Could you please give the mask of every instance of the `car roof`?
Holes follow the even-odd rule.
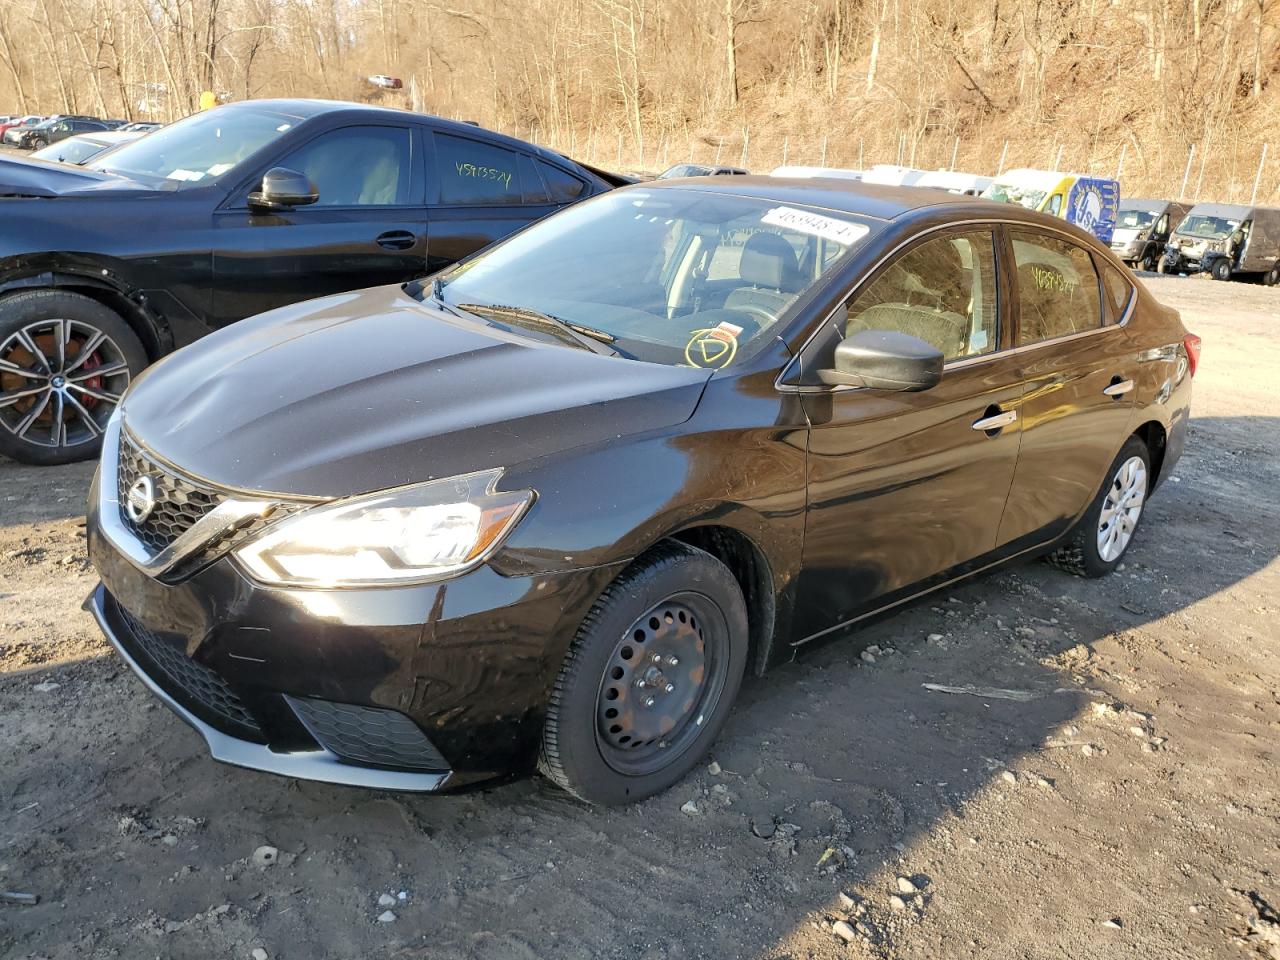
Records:
[[[1121,198],[1119,205],[1119,209],[1127,209],[1153,212],[1161,210],[1172,202],[1170,201],[1158,199],[1142,198]]]
[[[549,149],[473,124],[452,120],[435,115],[353,102],[312,99],[289,99],[281,98],[238,101],[211,108],[217,110],[264,109],[302,120],[329,114],[347,114],[354,118],[378,118],[403,122],[406,118],[421,122],[429,122],[432,126],[445,132],[474,137],[478,132],[497,142],[504,142],[512,147],[531,152],[544,159],[581,166],[578,162]]]
[[[983,201],[974,198],[927,189],[870,184],[838,178],[791,178],[772,176],[749,175],[727,178],[693,178],[646,182],[627,189],[689,189],[766,200],[771,202],[803,204],[888,221],[922,208],[953,206],[962,207],[976,217],[989,216],[1003,218],[1018,208],[1014,205]]]

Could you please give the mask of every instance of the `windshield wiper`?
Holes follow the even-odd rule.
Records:
[[[488,316],[502,323],[510,323],[528,328],[539,329],[551,332],[564,342],[568,342],[601,355],[612,356],[623,356],[623,352],[611,345],[617,340],[611,334],[528,308],[508,305],[463,303],[457,305],[459,309],[483,316]]]

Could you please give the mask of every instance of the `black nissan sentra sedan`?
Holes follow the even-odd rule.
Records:
[[[97,456],[106,421],[128,382],[150,362],[218,328],[269,309],[331,293],[413,279],[439,270],[545,215],[623,182],[542,148],[467,124],[396,110],[324,101],[282,100],[229,104],[189,117],[78,166],[0,156],[0,453],[35,465],[61,463]]]
[[[1073,572],[1095,578],[1115,568],[1131,543],[1149,495],[1169,474],[1183,447],[1199,343],[1095,238],[1055,218],[968,198],[831,181],[738,177],[631,186],[576,205],[428,280],[337,295],[261,314],[170,356],[139,377],[110,421],[88,516],[91,555],[102,581],[88,602],[108,638],[147,685],[204,737],[215,759],[286,776],[407,791],[435,791],[535,770],[588,802],[634,802],[672,785],[700,760],[722,728],[745,672],[762,673],[812,642],[999,562],[1044,553]]]

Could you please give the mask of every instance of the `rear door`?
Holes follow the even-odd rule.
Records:
[[[424,146],[416,123],[347,125],[323,132],[266,164],[248,187],[238,192],[214,216],[214,316],[218,326],[285,304],[344,291],[410,280],[426,273],[427,237],[423,179],[419,157]],[[264,172],[278,166],[305,173],[319,190],[318,202],[281,211],[255,211],[248,206],[247,194],[256,188]]]
[[[1019,358],[1002,348],[1009,286],[998,272],[994,227],[966,227],[927,235],[874,273],[847,303],[847,322],[807,346],[801,361],[807,371],[832,365],[829,356],[839,338],[861,329],[892,330],[922,338],[942,350],[947,363],[938,386],[915,393],[841,387],[808,390],[800,394],[810,425],[808,480],[809,496],[797,617],[800,636],[816,635],[918,590],[929,579],[970,566],[993,550],[1018,455],[1022,388]]]
[[[434,134],[434,158],[429,163],[429,272],[435,272],[586,195],[588,183],[570,172],[516,148],[484,137],[478,130],[475,135],[437,130]]]
[[[1097,493],[1105,472],[1129,431],[1139,354],[1124,327],[1134,297],[1130,281],[1105,260],[1065,235],[1034,227],[1008,227],[1016,290],[1015,347],[1026,389],[1022,402],[1022,437],[1019,458],[999,534],[1000,543],[1015,547],[1030,546],[1064,532]],[[1105,289],[1099,267],[1108,275]]]

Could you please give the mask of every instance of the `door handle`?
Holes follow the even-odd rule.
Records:
[[[1115,380],[1102,391],[1105,395],[1115,398],[1119,397],[1129,392],[1134,389],[1135,384],[1132,379]]]
[[[972,430],[986,432],[999,430],[1017,421],[1017,410],[1009,410],[982,417],[972,423]]]
[[[416,237],[412,232],[401,230],[395,230],[380,234],[376,239],[376,243],[386,249],[403,250],[411,248],[416,242]]]

